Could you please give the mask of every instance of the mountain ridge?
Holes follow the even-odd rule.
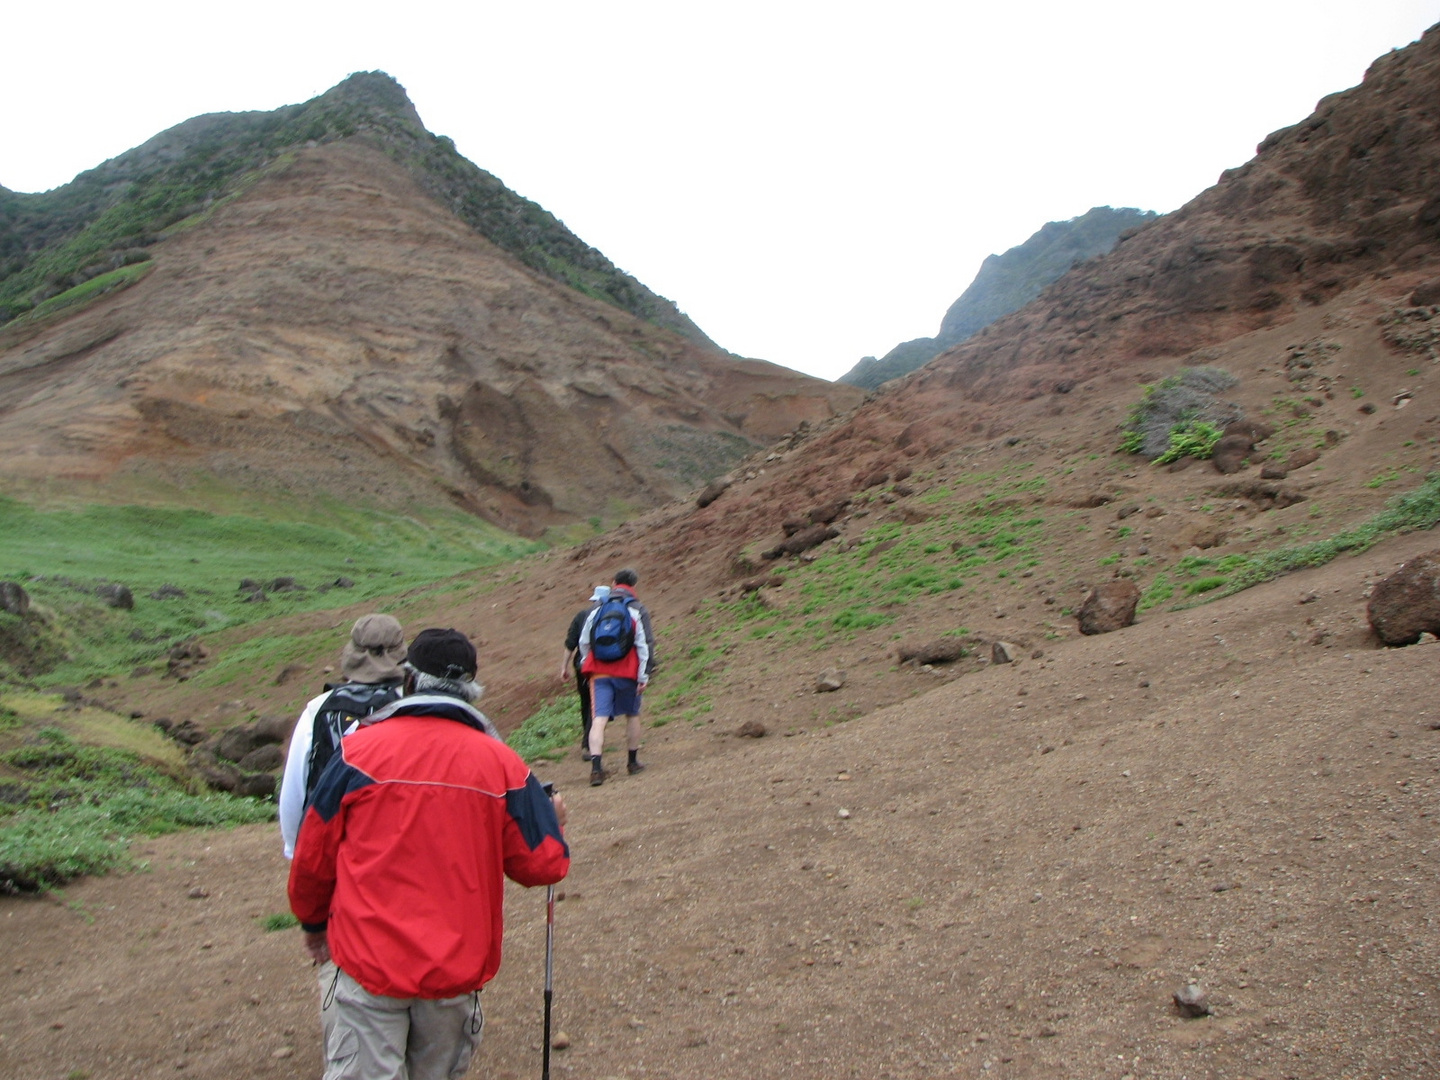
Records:
[[[1034,299],[1047,286],[1079,264],[1111,250],[1121,235],[1149,224],[1159,216],[1153,211],[1099,206],[1073,219],[1048,222],[1027,239],[999,255],[987,255],[971,284],[946,311],[937,336],[904,341],[880,358],[866,357],[838,380],[870,389],[919,368],[947,348],[965,340],[996,319],[1015,310]]]
[[[460,155],[449,138],[429,133],[400,84],[384,72],[358,72],[310,101],[273,110],[206,114],[181,122],[51,191],[27,195],[0,189],[0,325],[60,291],[108,269],[139,259],[165,232],[231,194],[251,175],[288,150],[357,136],[371,138],[427,190],[475,230],[537,272],[702,343],[715,344],[671,302],[655,294],[572,233],[555,216]]]

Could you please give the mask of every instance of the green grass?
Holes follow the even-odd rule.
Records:
[[[1440,473],[1431,473],[1416,489],[1392,498],[1381,511],[1360,524],[1326,538],[1265,551],[1219,557],[1188,556],[1178,561],[1172,570],[1185,594],[1200,603],[1228,596],[1296,570],[1321,566],[1345,553],[1360,554],[1388,534],[1428,529],[1440,523]],[[1166,574],[1158,574],[1141,599],[1141,610],[1161,604],[1173,597],[1176,586]]]
[[[293,913],[286,911],[270,913],[255,920],[265,932],[283,931],[299,925],[299,920]]]
[[[316,497],[303,505],[251,504],[240,514],[169,507],[90,505],[68,508],[40,508],[0,496],[0,578],[21,581],[36,604],[53,613],[52,634],[61,643],[50,650],[69,654],[35,677],[41,685],[54,685],[122,671],[158,659],[171,644],[193,635],[246,624],[284,613],[329,608],[385,597],[420,586],[433,586],[461,572],[517,558],[540,547],[456,511],[432,510],[406,515]],[[302,592],[271,592],[266,603],[244,603],[237,586],[244,577],[264,582],[288,575],[307,588]],[[135,596],[134,610],[111,609],[100,602],[93,589],[102,581],[124,583]],[[163,584],[177,587],[187,594],[182,598],[149,599]],[[329,587],[342,576],[354,583],[347,589]]]
[[[98,874],[132,865],[127,851],[131,840],[194,827],[222,827],[274,819],[274,804],[220,794],[197,795],[187,782],[159,764],[127,750],[82,745],[57,729],[47,728],[27,742],[0,755],[0,768],[6,778],[0,790],[14,812],[0,822],[0,892],[35,891],[55,887],[83,874]]]
[[[574,692],[567,692],[544,704],[509,735],[507,742],[527,763],[542,758],[553,760],[562,759],[569,748],[578,744],[581,732],[581,724],[578,701]]]
[[[106,294],[125,288],[146,276],[154,267],[152,260],[125,266],[97,276],[40,303],[16,321],[16,325],[37,321],[56,312],[85,304]]]

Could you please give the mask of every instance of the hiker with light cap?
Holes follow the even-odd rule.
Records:
[[[342,738],[355,722],[401,697],[405,648],[401,624],[391,615],[376,613],[357,618],[342,651],[339,664],[342,682],[325,684],[323,693],[311,699],[302,710],[290,740],[279,798],[279,821],[286,858],[291,858],[307,798]]]
[[[305,813],[290,872],[289,897],[313,961],[337,965],[330,991],[336,1020],[327,1037],[325,1080],[438,1080],[464,1075],[484,1030],[478,994],[500,967],[505,876],[524,886],[553,885],[569,871],[569,852],[562,832],[567,810],[558,795],[553,802],[519,756],[500,739],[492,723],[473,706],[481,695],[475,648],[459,630],[427,629],[415,636],[407,655],[404,697],[360,722],[321,775]]]
[[[607,599],[611,591],[610,586],[601,585],[595,587],[589,599],[589,605],[577,612],[573,617],[567,632],[564,645],[565,650],[559,675],[562,682],[569,678],[573,670],[579,702],[582,729],[580,741],[582,761],[590,761],[592,756],[589,745],[593,714],[590,676],[583,671],[579,647],[580,636],[587,620],[596,607]]]
[[[285,858],[292,858],[299,828],[310,794],[344,735],[355,728],[355,722],[398,699],[403,690],[405,648],[401,624],[391,615],[371,613],[357,619],[342,650],[339,665],[342,682],[325,684],[323,693],[311,699],[302,711],[290,740],[278,802],[278,814]],[[316,972],[321,992],[321,1031],[327,1039],[335,1018],[333,1008],[327,1001],[326,992],[334,979],[334,966],[325,962]]]

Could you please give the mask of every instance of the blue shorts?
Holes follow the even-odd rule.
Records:
[[[600,676],[591,679],[592,699],[592,715],[600,717],[640,715],[642,697],[635,679]]]

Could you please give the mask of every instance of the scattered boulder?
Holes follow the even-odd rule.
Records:
[[[108,607],[125,610],[134,610],[134,598],[131,589],[123,584],[115,583],[110,583],[97,587],[96,594]]]
[[[233,791],[238,796],[266,798],[274,795],[276,788],[276,778],[272,773],[261,772],[243,775],[239,778]]]
[[[737,737],[748,738],[762,738],[767,734],[767,730],[764,724],[758,721],[752,720],[743,723],[736,729],[735,734]]]
[[[809,511],[809,520],[816,525],[827,525],[832,523],[849,507],[851,500],[847,497],[813,508]]]
[[[284,576],[274,578],[268,585],[269,591],[278,593],[307,591],[306,587],[300,584],[294,577]]]
[[[883,468],[857,474],[854,480],[857,490],[863,490],[886,483],[890,478],[889,471]]]
[[[766,587],[781,587],[784,583],[784,577],[777,574],[767,575],[746,580],[740,584],[739,588],[741,595],[752,593]]]
[[[268,597],[263,589],[256,589],[243,597],[241,603],[263,603],[268,602]]]
[[[191,638],[172,647],[167,654],[167,667],[166,676],[183,682],[190,677],[194,669],[204,663],[209,655],[209,650],[195,638]]]
[[[1246,419],[1239,419],[1226,426],[1223,430],[1222,437],[1235,436],[1243,436],[1247,438],[1253,443],[1263,442],[1274,434],[1275,430],[1273,426],[1258,421]]]
[[[30,598],[28,593],[20,584],[10,581],[0,581],[0,609],[11,615],[21,617],[25,616],[30,608]]]
[[[285,685],[298,676],[303,674],[307,669],[306,665],[298,663],[290,663],[283,667],[274,680],[274,684],[278,686]]]
[[[1014,661],[1018,652],[1018,646],[1008,642],[998,640],[992,643],[991,658],[993,664],[1008,664]]]
[[[1224,435],[1216,444],[1211,459],[1214,469],[1223,474],[1232,474],[1240,471],[1245,465],[1250,454],[1254,452],[1254,442],[1247,434]]]
[[[1256,481],[1236,481],[1210,489],[1214,495],[1229,498],[1243,498],[1249,500],[1262,512],[1274,509],[1281,509],[1305,501],[1307,497],[1296,489],[1281,485]]]
[[[1440,281],[1433,281],[1416,288],[1409,297],[1409,304],[1413,307],[1428,307],[1440,305]]]
[[[1282,480],[1288,478],[1288,469],[1278,463],[1272,462],[1268,462],[1262,466],[1260,475],[1263,480]]]
[[[258,745],[252,728],[241,726],[237,726],[229,729],[221,735],[214,748],[215,755],[224,760],[238,763],[247,757]]]
[[[1079,629],[1082,634],[1091,635],[1111,632],[1133,624],[1141,593],[1135,582],[1127,579],[1110,581],[1091,589],[1084,599],[1077,614]]]
[[[796,555],[808,550],[840,534],[834,527],[816,525],[798,532],[777,546],[762,553],[764,559],[775,559],[787,554]]]
[[[728,477],[723,477],[709,483],[697,496],[696,503],[698,508],[706,507],[715,501],[731,486],[733,481]]]
[[[258,744],[282,744],[289,736],[293,727],[294,721],[292,717],[281,715],[268,715],[261,717],[255,721],[252,727],[252,731]]]
[[[186,592],[182,589],[176,586],[169,584],[163,584],[163,585],[149,593],[148,597],[153,600],[182,599],[186,597]]]
[[[334,588],[347,589],[355,587],[355,582],[351,579],[344,576],[339,576],[330,585]]]
[[[1211,1009],[1207,994],[1197,983],[1190,983],[1172,994],[1174,1003],[1181,1015],[1190,1018],[1197,1018],[1210,1015]]]
[[[1191,541],[1194,546],[1202,550],[1208,550],[1219,546],[1224,543],[1227,535],[1225,531],[1215,526],[1202,526],[1192,533]]]
[[[1114,501],[1114,496],[1100,491],[1070,502],[1071,507],[1079,509],[1091,509],[1098,508]]]
[[[171,723],[167,720],[155,722],[176,742],[186,746],[197,746],[208,738],[208,733],[201,728],[192,720],[187,719],[176,723]]]
[[[843,670],[835,669],[827,669],[818,674],[815,681],[815,693],[836,692],[845,685],[846,674]]]
[[[243,578],[237,587],[237,592],[254,592],[263,588],[263,584],[255,579],[247,578]]]
[[[1132,503],[1124,505],[1118,510],[1116,516],[1118,520],[1123,520],[1141,511],[1142,507],[1137,503]]]
[[[790,517],[783,521],[782,528],[787,537],[792,536],[804,529],[808,527],[811,523],[806,519],[798,517]]]
[[[238,769],[232,764],[220,761],[210,754],[202,750],[196,750],[191,754],[189,765],[192,772],[213,789],[235,793],[241,781],[241,775]]]
[[[1368,604],[1367,612],[1371,627],[1383,643],[1394,646],[1415,644],[1423,633],[1440,634],[1440,549],[1407,560],[1398,569],[1375,586]]]
[[[238,766],[243,773],[272,772],[283,765],[284,759],[282,752],[279,746],[274,743],[257,747],[248,753],[238,762]]]
[[[952,663],[967,655],[967,650],[959,638],[952,637],[938,639],[922,644],[910,644],[901,647],[897,653],[901,663],[913,662],[918,665],[944,663]]]

